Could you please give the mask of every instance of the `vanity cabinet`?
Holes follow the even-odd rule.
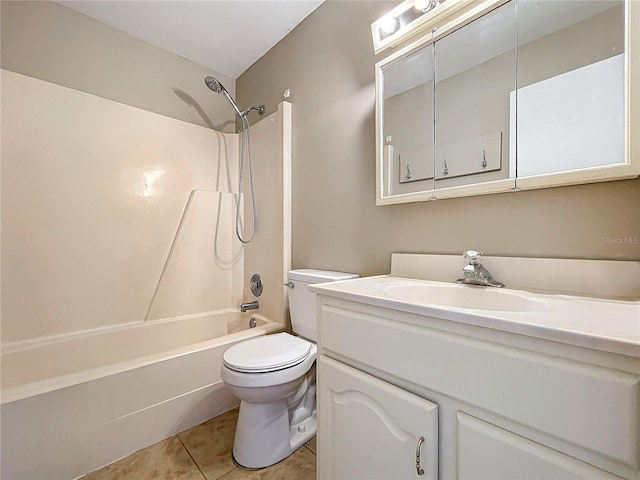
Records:
[[[320,479],[355,478],[527,479],[608,478],[640,479],[639,431],[640,362],[634,357],[448,320],[444,312],[441,318],[375,306],[319,289],[318,294],[319,333],[318,390],[318,474]],[[437,459],[426,463],[431,467],[438,465],[437,472],[420,475],[409,466],[415,458],[415,437],[425,436],[427,449],[436,427],[438,432]]]
[[[383,479],[413,478],[417,476],[431,480],[438,479],[437,454],[438,443],[437,420],[437,406],[431,402],[322,355],[318,361],[318,402],[323,413],[322,428],[324,434],[319,437],[319,450],[323,452],[323,461],[319,468],[319,478],[335,479],[342,478]]]

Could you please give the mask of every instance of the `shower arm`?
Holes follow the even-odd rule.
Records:
[[[265,107],[262,105],[258,106],[251,106],[240,112],[237,114],[241,117],[245,117],[250,111],[254,110],[258,112],[258,114],[262,115],[265,111]]]

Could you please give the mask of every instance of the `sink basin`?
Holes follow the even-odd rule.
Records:
[[[392,298],[422,304],[478,310],[501,311],[521,312],[546,310],[549,306],[544,301],[528,298],[525,293],[511,290],[503,290],[492,287],[482,287],[466,285],[438,283],[410,283],[381,284],[377,286],[378,291]]]

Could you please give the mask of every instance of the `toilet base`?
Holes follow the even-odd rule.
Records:
[[[317,426],[315,411],[309,417],[290,426],[289,421],[289,411],[286,399],[264,404],[253,404],[242,401],[240,408],[233,449],[233,455],[236,462],[246,468],[256,469],[268,467],[286,458],[302,446],[316,434]]]

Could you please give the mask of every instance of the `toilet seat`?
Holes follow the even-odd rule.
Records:
[[[231,347],[224,353],[223,362],[229,368],[238,372],[249,373],[262,373],[279,371],[300,364],[310,356],[312,343],[286,333],[264,336],[242,342]]]

